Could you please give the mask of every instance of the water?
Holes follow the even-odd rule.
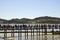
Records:
[[[25,33],[20,34],[22,35],[21,38],[21,40],[55,40],[60,40],[60,35],[43,35],[43,37],[41,33],[40,36],[37,36],[37,33],[34,33],[34,36],[31,36],[31,33],[28,33],[28,39],[27,38],[25,39]],[[13,40],[18,40],[18,33],[14,33],[14,37],[11,37],[11,33],[7,33],[7,40],[9,38],[13,38]],[[4,33],[0,33],[0,40],[4,40]],[[19,36],[19,38],[20,38],[20,37]]]

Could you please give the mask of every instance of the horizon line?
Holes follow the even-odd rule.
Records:
[[[13,19],[22,19],[23,18],[32,19],[40,17],[51,17],[60,18],[60,17],[52,16],[40,16],[36,17],[31,17],[33,18],[27,17],[12,17],[8,19],[9,18],[6,18],[0,17],[0,19],[10,20]]]

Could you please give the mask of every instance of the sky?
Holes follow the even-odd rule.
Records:
[[[37,17],[46,16],[59,17],[60,17],[60,0],[0,0],[0,18],[6,19],[19,18],[19,19],[22,18],[32,18],[30,19]]]

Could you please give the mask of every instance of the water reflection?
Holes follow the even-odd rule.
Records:
[[[0,40],[60,40],[60,35],[42,35],[41,33],[39,37],[39,33],[37,37],[37,33],[34,33],[34,36],[32,32],[32,37],[30,32],[29,34],[28,32],[28,37],[27,39],[27,34],[23,33],[21,33],[21,36],[18,36],[18,33],[14,33],[14,37],[11,37],[11,33],[7,33],[7,37],[8,38],[4,37],[4,33],[0,33]]]

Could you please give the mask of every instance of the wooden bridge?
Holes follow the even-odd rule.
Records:
[[[7,33],[11,33],[11,37],[14,37],[14,33],[18,33],[18,40],[22,40],[21,37],[22,37],[22,33],[25,33],[25,40],[28,39],[28,35],[30,32],[31,36],[32,37],[34,38],[35,33],[34,35],[35,32],[37,36],[37,40],[39,40],[41,39],[38,39],[38,35],[40,38],[41,33],[43,35],[41,36],[50,34],[55,35],[60,35],[60,24],[51,24],[43,23],[45,24],[41,23],[39,24],[0,24],[0,33],[4,33],[4,37],[7,38]],[[35,39],[30,39],[33,40]],[[4,40],[6,40],[5,38]]]

